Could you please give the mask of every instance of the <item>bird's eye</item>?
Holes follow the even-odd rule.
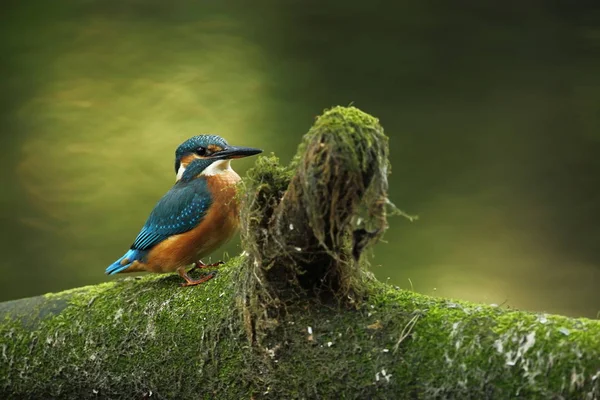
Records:
[[[202,156],[206,155],[206,148],[202,147],[198,147],[196,150],[196,154],[200,156]]]

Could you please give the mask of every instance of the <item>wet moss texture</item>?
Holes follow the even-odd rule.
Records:
[[[0,304],[0,399],[94,398],[129,399],[301,399],[326,398],[361,399],[600,399],[600,321],[530,313],[425,296],[377,282],[367,270],[364,251],[383,234],[390,205],[387,199],[387,141],[377,120],[353,107],[337,107],[321,115],[303,141],[291,166],[281,166],[275,156],[260,158],[243,183],[242,239],[245,251],[221,268],[217,277],[198,287],[180,288],[177,276],[152,275]],[[344,194],[348,183],[357,188],[352,195]],[[367,142],[366,150],[352,153],[349,148],[356,149]]]

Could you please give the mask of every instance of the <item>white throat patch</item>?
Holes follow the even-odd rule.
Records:
[[[232,169],[231,170],[230,160],[218,160],[209,165],[208,167],[204,169],[200,175],[211,176],[231,171]]]
[[[230,164],[230,160],[217,160],[211,164],[206,168],[202,171],[200,175],[208,176],[212,176],[223,173],[227,172],[232,171],[232,169]],[[185,165],[180,165],[176,177],[176,181],[179,181],[182,177],[186,169]]]
[[[186,169],[184,165],[180,165],[180,166],[177,173],[176,177],[176,181],[179,181],[182,177],[185,170]]]

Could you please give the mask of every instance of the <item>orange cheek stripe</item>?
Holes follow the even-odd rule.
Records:
[[[222,151],[223,149],[222,147],[215,145],[208,145],[207,149],[212,153]]]
[[[185,167],[195,159],[197,158],[194,155],[190,154],[189,155],[183,156],[181,160],[181,165]]]

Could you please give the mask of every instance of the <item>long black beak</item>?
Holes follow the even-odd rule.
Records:
[[[229,146],[221,151],[215,154],[215,158],[222,159],[230,159],[241,158],[250,156],[262,153],[261,149],[252,148],[248,147]]]

